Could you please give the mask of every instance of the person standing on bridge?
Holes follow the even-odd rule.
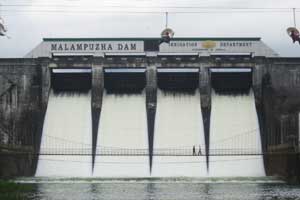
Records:
[[[197,155],[196,154],[196,150],[194,145],[193,147],[193,156]]]
[[[203,155],[202,154],[201,150],[201,146],[199,145],[198,157],[199,156]]]

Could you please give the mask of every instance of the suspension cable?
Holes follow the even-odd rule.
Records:
[[[294,22],[294,26],[295,28],[297,24],[296,23],[296,8],[293,8],[293,16]]]
[[[169,27],[168,26],[168,12],[166,12],[166,27],[165,28]]]

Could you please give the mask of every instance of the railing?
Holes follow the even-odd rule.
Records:
[[[28,148],[10,147],[0,146],[0,154],[4,154],[8,153],[13,154],[22,154],[43,155],[56,156],[54,155],[69,156],[86,156],[93,155],[92,148],[41,148],[39,152],[34,151],[34,149],[29,147]],[[252,156],[256,155],[277,154],[292,154],[299,153],[299,151],[274,151],[262,152],[261,150],[253,148],[234,149],[230,149],[210,149],[209,156]],[[148,149],[138,149],[116,148],[98,148],[95,153],[96,156],[149,156],[150,153]],[[199,155],[197,151],[195,152],[191,149],[166,148],[161,149],[154,149],[152,153],[153,156],[207,156],[207,153],[202,151]]]
[[[233,138],[228,138],[221,141],[214,141],[215,146],[220,147],[215,149],[210,149],[209,152],[205,152],[204,145],[205,144],[201,144],[201,152],[202,153],[198,154],[198,145],[197,144],[194,152],[193,147],[186,146],[167,148],[154,148],[152,154],[154,156],[226,156],[241,156],[254,155],[277,154],[291,154],[300,153],[300,145],[288,145],[277,145],[273,147],[269,146],[267,152],[262,152],[260,144],[253,144],[252,148],[243,148],[240,142],[232,143],[232,139],[234,141],[241,136],[237,135]],[[44,141],[41,145],[42,146],[39,152],[32,146],[16,145],[0,144],[0,154],[5,154],[9,153],[20,154],[47,155],[75,155],[84,156],[93,155],[92,151],[91,144],[86,144],[78,142],[71,141],[59,138],[47,136],[48,140]],[[126,148],[107,146],[97,146],[95,154],[97,156],[149,156],[149,149],[135,148]],[[226,141],[230,141],[230,144],[227,145]],[[232,144],[237,144],[233,147]],[[246,134],[247,136],[250,132]]]
[[[98,148],[95,153],[95,155],[100,156],[149,156],[149,149],[139,149],[117,148]],[[92,155],[92,148],[42,148],[38,154],[41,155]],[[152,155],[155,156],[207,156],[206,152],[202,152],[198,154],[198,152],[193,153],[193,151],[190,147],[189,149],[185,148],[177,149],[179,148],[164,148],[160,149],[154,149]],[[212,156],[227,156],[234,155],[232,156],[245,155],[262,155],[262,152],[258,149],[211,149],[209,155]]]

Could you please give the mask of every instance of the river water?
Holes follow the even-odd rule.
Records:
[[[31,186],[26,191],[20,192],[10,190],[5,193],[2,187],[2,192],[0,195],[0,199],[50,200],[63,200],[67,199],[78,200],[120,200],[118,199],[127,200],[194,200],[198,199],[213,200],[247,200],[276,200],[280,199],[287,200],[300,200],[300,187],[290,185],[274,179],[266,178],[228,178],[224,179],[220,178],[206,179],[186,179],[182,178],[174,179],[97,179],[59,179],[35,178],[33,179],[20,179],[14,180],[22,185]]]

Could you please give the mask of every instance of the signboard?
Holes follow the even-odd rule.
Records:
[[[90,42],[55,42],[47,43],[48,48],[51,53],[95,53],[100,52],[98,53],[111,52],[130,52],[128,53],[137,52],[143,52],[144,50],[144,45],[143,41],[102,41],[98,42],[96,41],[92,41]]]
[[[160,45],[160,52],[200,52],[198,53],[205,52],[228,52],[226,53],[235,52],[254,52],[257,45],[257,41],[216,41],[209,40],[205,41],[171,41],[169,44],[165,43]]]

